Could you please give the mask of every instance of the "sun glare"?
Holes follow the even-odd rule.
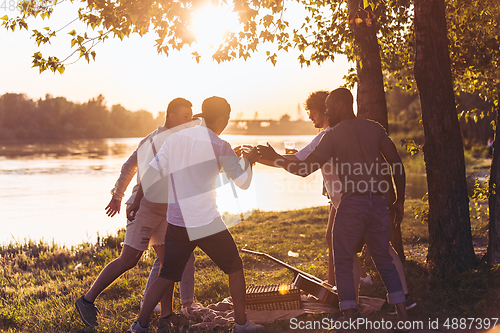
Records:
[[[200,47],[207,48],[218,48],[219,45],[223,43],[224,39],[230,31],[235,31],[238,27],[239,23],[237,15],[229,9],[221,8],[214,8],[210,4],[199,11],[195,16],[193,25],[197,43]]]

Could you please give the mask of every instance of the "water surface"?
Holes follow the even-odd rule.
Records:
[[[0,244],[18,241],[22,242],[26,239],[53,241],[59,244],[76,245],[84,241],[95,242],[98,233],[102,235],[112,234],[126,225],[124,205],[121,213],[112,218],[106,217],[104,209],[111,197],[110,191],[119,175],[122,164],[135,149],[141,138],[125,138],[127,139],[74,140],[62,143],[18,144],[0,145],[0,206],[2,210]],[[304,179],[290,174],[281,169],[256,164],[251,187],[246,191],[237,190],[235,198],[233,190],[228,184],[218,190],[218,205],[221,212],[227,211],[233,213],[255,209],[279,211],[326,205],[329,201],[321,194],[322,186],[322,175],[317,172]],[[295,141],[298,150],[310,142],[314,136],[309,135],[289,136],[251,136],[221,135],[234,146],[241,144],[257,144],[257,141],[268,141],[279,153],[284,153],[283,141]],[[408,176],[408,197],[421,197],[425,192],[425,176]],[[128,188],[125,198],[130,195],[132,184]]]

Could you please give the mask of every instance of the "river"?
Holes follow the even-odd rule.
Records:
[[[102,235],[112,234],[126,225],[124,206],[121,213],[112,218],[106,217],[104,209],[111,197],[110,192],[119,174],[121,166],[136,147],[141,138],[119,138],[121,139],[78,140],[56,143],[22,144],[0,144],[0,205],[2,213],[0,220],[1,227],[0,244],[7,244],[11,242],[23,242],[28,239],[37,241],[42,240],[68,246],[88,242],[95,242],[98,233]],[[247,191],[237,190],[235,197],[232,187],[227,184],[218,189],[218,205],[220,211],[233,213],[250,212],[254,209],[279,211],[326,205],[328,200],[321,194],[322,186],[322,175],[317,172],[304,179],[290,174],[281,169],[256,164],[252,184]],[[257,144],[257,141],[267,141],[279,152],[283,153],[285,141],[294,141],[298,150],[311,141],[314,136],[310,135],[280,136],[252,136],[222,135],[221,137],[229,142],[234,146],[242,144]],[[425,176],[409,175],[407,197],[421,197],[426,191]],[[130,185],[126,197],[130,194]]]

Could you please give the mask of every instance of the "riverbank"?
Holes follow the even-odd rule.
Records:
[[[124,332],[138,314],[140,300],[154,256],[152,252],[146,252],[135,268],[126,273],[104,292],[96,303],[100,311],[99,326],[95,330],[84,327],[74,307],[74,300],[88,289],[104,266],[119,255],[124,235],[122,230],[115,235],[100,239],[95,243],[87,243],[69,247],[61,247],[55,244],[28,241],[1,247],[0,302],[0,332]],[[438,275],[425,261],[426,248],[428,239],[426,226],[413,216],[412,211],[423,202],[409,199],[406,203],[406,214],[402,230],[407,258],[405,266],[409,289],[418,304],[410,313],[411,319],[426,321],[438,319],[443,324],[447,318],[497,317],[500,304],[500,266],[490,270],[480,265],[473,271],[453,276]],[[329,208],[322,207],[280,212],[270,212],[256,211],[243,222],[230,229],[239,247],[264,252],[318,277],[327,278],[327,252],[325,240],[325,231]],[[195,300],[206,306],[220,301],[229,295],[227,278],[203,252],[196,250],[196,275]],[[259,285],[291,282],[293,275],[290,271],[265,259],[242,254],[247,285]],[[385,293],[381,279],[371,263],[365,262],[366,266],[374,281],[373,286],[361,286],[360,295],[384,298]],[[487,235],[487,219],[472,219],[474,241],[483,245]],[[279,322],[272,325],[266,325],[266,332],[292,332],[288,322]],[[369,320],[394,319],[387,312],[388,306],[384,306],[378,314],[370,315]],[[174,308],[179,313],[179,295],[176,289]],[[299,256],[288,256],[289,250]]]

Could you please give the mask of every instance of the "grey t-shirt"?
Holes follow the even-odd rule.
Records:
[[[366,193],[369,191],[377,193],[386,193],[389,188],[389,183],[383,178],[392,172],[390,167],[382,158],[380,152],[382,146],[392,142],[385,130],[379,123],[370,120],[359,118],[344,120],[326,132],[320,142],[312,152],[316,156],[327,161],[332,160],[333,165],[336,167],[342,187],[343,199],[357,193]]]

